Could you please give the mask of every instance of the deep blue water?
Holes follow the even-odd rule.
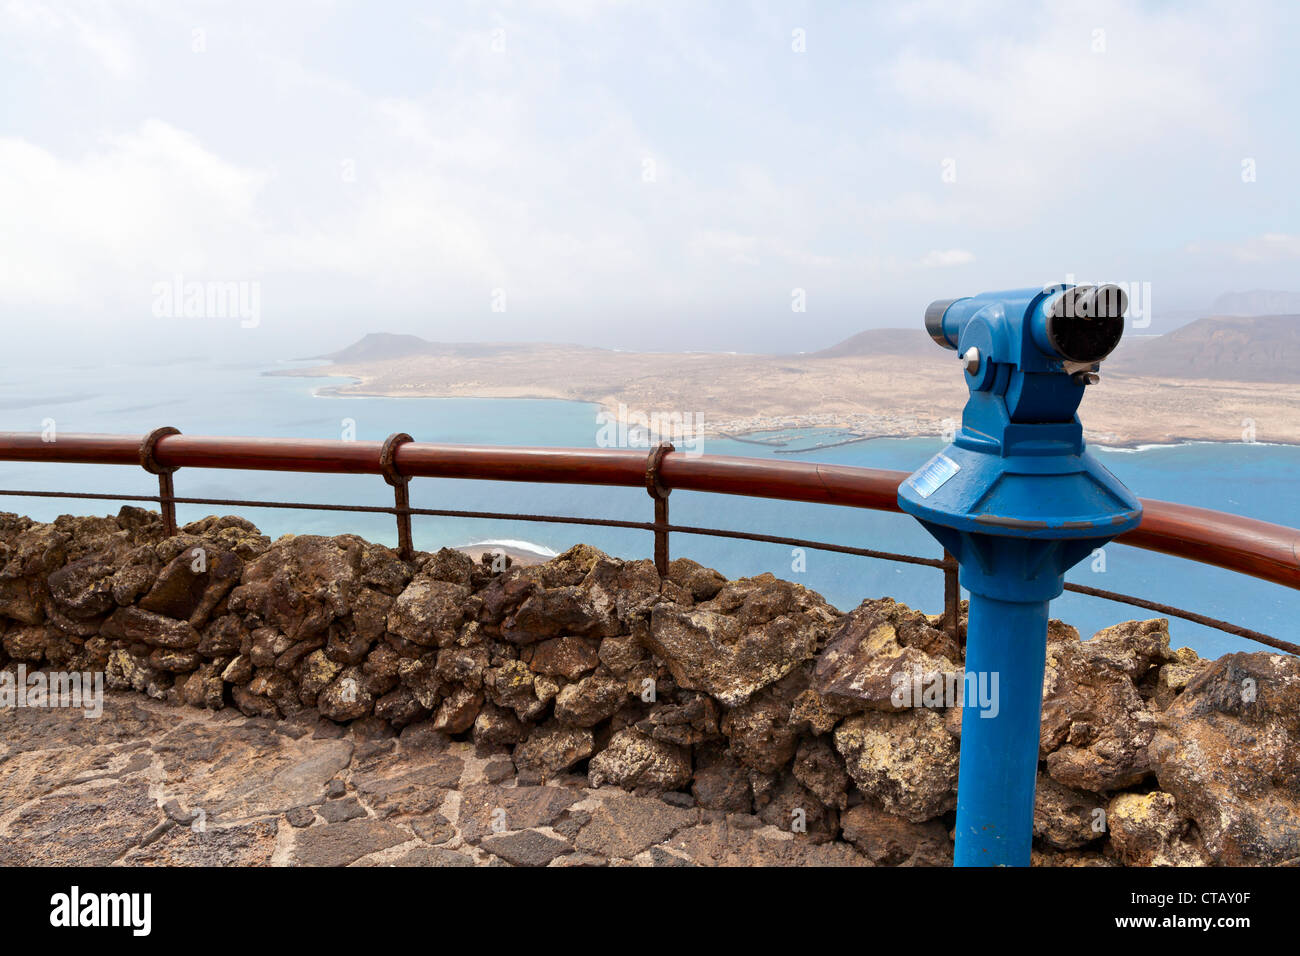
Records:
[[[39,431],[47,418],[62,432],[142,433],[167,423],[193,434],[341,438],[346,419],[355,421],[355,438],[372,441],[403,430],[420,440],[465,443],[595,447],[595,407],[582,404],[539,400],[316,398],[314,390],[338,380],[269,377],[264,363],[231,364],[191,361],[165,367],[124,365],[74,368],[0,367],[0,430]],[[1095,450],[1106,465],[1138,495],[1188,503],[1300,527],[1300,446],[1198,444],[1131,451]],[[1084,564],[1071,571],[1070,580],[1188,608],[1296,641],[1300,593],[1194,562],[1111,544],[1103,574]],[[789,547],[675,534],[671,549],[734,576],[770,572],[804,582],[844,609],[867,597],[886,595],[931,612],[941,609],[941,575],[934,570],[810,550],[803,573],[794,571]],[[677,491],[671,500],[674,523],[731,528],[936,556],[938,546],[906,515]],[[417,507],[602,516],[641,521],[652,519],[652,503],[643,490],[421,479],[412,482],[412,503]],[[185,469],[175,475],[178,495],[392,505],[391,491],[380,477],[296,475]],[[413,530],[419,548],[504,540],[526,541],[557,552],[580,540],[622,557],[649,557],[652,542],[646,532],[587,527],[416,517]],[[155,494],[155,480],[136,468],[0,462],[0,488]],[[396,543],[392,518],[380,515],[253,509],[244,513],[268,534],[354,532],[383,543]],[[913,470],[942,446],[938,439],[877,440],[781,458]],[[1053,614],[1075,625],[1086,636],[1109,624],[1148,614],[1122,605],[1067,593],[1053,605]],[[1176,619],[1170,622],[1175,645],[1188,644],[1205,656],[1260,646]],[[47,521],[59,513],[116,513],[117,503],[5,498],[0,507]],[[779,457],[765,446],[718,439],[705,442],[708,454]],[[213,509],[181,505],[180,520],[194,520]]]

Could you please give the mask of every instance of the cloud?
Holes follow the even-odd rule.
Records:
[[[267,174],[224,161],[187,133],[159,120],[148,120],[132,133],[104,137],[94,148],[76,159],[65,159],[21,139],[0,137],[0,207],[6,210],[6,225],[0,228],[0,302],[98,307],[120,297],[129,301],[136,294],[146,304],[149,284],[174,272],[203,272],[219,266],[233,278],[250,275],[256,268],[262,224],[256,207],[258,193],[268,180]]]
[[[1219,244],[1217,248],[1220,253],[1225,254],[1242,263],[1282,263],[1300,260],[1300,236],[1283,233],[1272,232],[1249,238],[1241,242]],[[1198,244],[1196,251],[1201,251],[1203,244]]]
[[[885,8],[725,13],[691,4],[562,0],[524,7],[385,8],[381,16],[349,4],[205,9],[206,54],[190,51],[190,16],[166,6],[114,7],[11,0],[0,9],[0,85],[33,90],[0,142],[0,302],[95,314],[147,308],[151,284],[172,277],[264,280],[268,328],[275,309],[348,313],[378,331],[394,312],[427,317],[423,334],[490,338],[631,337],[669,330],[724,349],[736,331],[790,338],[789,289],[808,288],[809,301],[839,305],[815,316],[829,337],[895,305],[929,301],[936,270],[978,266],[982,283],[1024,285],[1066,273],[1133,274],[1158,252],[1186,262],[1187,195],[1197,195],[1196,220],[1244,236],[1237,154],[1285,163],[1260,131],[1286,130],[1285,116],[1258,94],[1283,31],[1267,6],[1250,18],[1212,8],[1132,8],[1121,3],[981,4],[957,15],[932,0]],[[1296,239],[1282,232],[1216,248],[1233,265],[1294,263]],[[93,93],[48,66],[64,59],[86,61],[103,82]],[[492,288],[508,291],[510,312],[488,313]],[[791,27],[808,28],[807,53],[790,50]],[[1218,194],[1205,181],[1221,171],[1231,187]],[[290,26],[311,21],[310,45]]]
[[[975,262],[975,255],[967,250],[956,249],[938,250],[927,253],[920,261],[919,265],[923,268],[939,268],[969,264]]]
[[[1082,183],[1091,191],[1105,182],[1112,185],[1111,201],[1134,194],[1133,180],[1168,174],[1174,146],[1240,137],[1244,124],[1223,74],[1187,50],[1246,51],[1255,43],[1254,26],[1229,11],[1200,10],[1192,17],[1174,11],[1148,12],[1113,3],[1081,5],[1063,2],[1024,20],[1018,33],[975,30],[946,42],[906,46],[881,68],[885,83],[909,110],[910,123],[896,132],[898,148],[932,173],[937,188],[941,164],[948,163],[956,178],[944,196],[954,219],[971,220],[996,208],[1000,224],[1020,224],[1041,217],[1045,207],[1062,202]],[[919,17],[931,10],[930,4],[913,4],[909,15]]]
[[[41,2],[37,0],[7,0],[0,10],[0,31],[18,37],[30,55],[38,55],[44,51],[31,49],[31,45],[45,45],[68,37],[74,47],[87,54],[114,78],[123,78],[133,72],[135,61],[133,45],[127,33],[113,24],[99,23],[75,11],[70,4]],[[103,13],[103,8],[97,8],[97,12]]]
[[[760,259],[756,253],[759,242],[756,237],[716,231],[704,231],[692,237],[687,244],[692,256],[706,262],[716,262],[720,261],[747,266],[756,266],[760,264]]]

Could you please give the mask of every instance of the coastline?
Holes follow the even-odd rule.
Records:
[[[502,552],[509,560],[512,566],[526,567],[541,564],[557,555],[548,549],[542,551],[542,546],[534,545],[526,548],[521,546],[526,542],[519,542],[512,544],[501,542],[486,541],[480,543],[456,546],[451,549],[469,557],[476,563],[480,562],[484,554],[494,555]]]
[[[885,439],[938,438],[959,419],[965,391],[945,361],[935,370],[933,362],[916,362],[905,377],[896,371],[902,356],[818,361],[815,371],[833,387],[823,391],[806,389],[802,396],[780,393],[769,380],[740,377],[738,387],[707,381],[710,369],[690,368],[680,381],[663,381],[664,372],[611,394],[605,383],[585,384],[577,373],[545,381],[489,380],[506,370],[459,363],[447,370],[422,355],[415,360],[373,362],[357,366],[324,365],[266,370],[268,376],[333,379],[338,382],[314,386],[313,398],[391,398],[522,399],[578,402],[615,416],[629,407],[648,415],[671,415],[683,408],[721,407],[722,414],[693,413],[699,438],[733,440],[771,446],[780,443],[754,440],[749,436],[786,431],[840,436],[840,440],[798,448],[780,448],[776,454],[798,456],[849,444]],[[1083,438],[1097,450],[1133,452],[1198,443],[1300,446],[1300,386],[1199,380],[1162,380],[1112,375],[1092,394]],[[734,379],[735,363],[755,360],[751,355],[716,356]],[[1246,423],[1258,420],[1268,427],[1255,441],[1245,441]],[[804,374],[786,359],[777,372]],[[804,409],[783,408],[806,396]],[[1191,433],[1186,426],[1195,419],[1205,428]],[[948,415],[935,414],[932,408],[950,406]],[[451,379],[448,370],[475,375]],[[848,399],[850,382],[862,394]],[[725,414],[745,405],[746,415]],[[775,407],[771,414],[756,413],[763,406]]]

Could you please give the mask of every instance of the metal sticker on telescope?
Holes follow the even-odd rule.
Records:
[[[960,466],[948,457],[939,453],[918,471],[910,477],[909,482],[921,497],[927,498],[937,490],[960,470]]]

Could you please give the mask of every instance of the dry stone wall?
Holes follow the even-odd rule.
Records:
[[[127,506],[115,518],[62,517],[49,524],[0,513],[0,667],[103,672],[110,688],[135,690],[161,701],[276,720],[309,713],[375,733],[417,726],[510,758],[521,786],[579,772],[591,786],[667,795],[677,804],[748,815],[817,844],[845,840],[878,865],[951,863],[961,710],[941,694],[898,697],[900,673],[918,690],[962,671],[963,646],[937,628],[937,620],[884,597],[842,614],[810,589],[768,575],[732,581],[687,559],[677,559],[662,583],[650,561],[622,561],[580,544],[543,565],[500,569],[448,549],[403,562],[392,550],[351,535],[266,537],[241,517],[208,517],[164,538],[157,514]],[[1053,620],[1049,637],[1035,829],[1035,861],[1075,865],[1275,864],[1300,860],[1300,660],[1276,653],[1237,653],[1210,662],[1185,648],[1171,650],[1167,621],[1125,621],[1082,642],[1073,628]]]

